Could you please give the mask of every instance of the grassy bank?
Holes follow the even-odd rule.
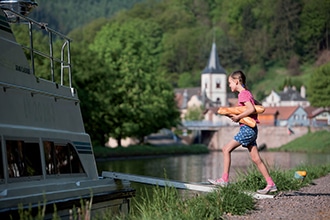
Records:
[[[134,145],[127,147],[107,148],[109,147],[98,146],[94,147],[94,152],[95,158],[100,159],[104,159],[119,158],[128,157],[147,156],[170,155],[196,154],[202,154],[210,152],[209,151],[206,145],[199,145],[191,145],[187,146],[185,145],[167,146],[163,146],[141,145]]]
[[[322,131],[318,131],[311,133],[309,133],[286,144],[276,149],[272,149],[272,151],[284,151],[295,152],[316,153],[330,153],[330,132],[325,130],[320,130]]]

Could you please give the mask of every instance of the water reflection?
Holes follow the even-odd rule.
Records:
[[[116,160],[97,162],[99,172],[104,171],[110,171],[154,177],[163,178],[174,180],[189,182],[204,182],[209,178],[216,178],[220,176],[222,172],[223,166],[222,167],[223,156],[222,152],[210,152],[212,153],[201,155],[192,155],[148,158],[137,158],[121,160]],[[290,169],[302,164],[322,165],[330,162],[330,154],[314,154],[282,152],[260,152],[261,156],[268,166],[283,169]],[[230,174],[231,181],[235,178],[235,174],[239,171],[245,171],[252,163],[248,151],[242,150],[232,152],[232,164]]]

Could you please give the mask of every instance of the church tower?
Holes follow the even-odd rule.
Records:
[[[206,95],[208,99],[212,102],[213,105],[220,106],[227,106],[227,91],[226,93],[227,87],[227,78],[226,73],[224,69],[220,64],[215,42],[213,42],[207,66],[206,66],[201,75],[201,93]]]

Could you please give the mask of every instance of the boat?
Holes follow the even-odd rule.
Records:
[[[29,215],[34,216],[41,213],[44,219],[51,219],[54,212],[62,219],[72,219],[72,215],[76,214],[90,216],[98,215],[106,210],[116,213],[128,214],[130,209],[131,201],[136,194],[129,181],[121,180],[100,176],[98,173],[91,140],[85,130],[77,91],[72,85],[72,70],[70,48],[71,39],[51,28],[47,24],[35,21],[28,17],[31,10],[38,6],[34,0],[0,0],[0,100],[1,104],[0,111],[0,219],[18,219],[22,210],[28,210]],[[47,33],[49,38],[48,51],[41,51],[36,49],[33,34],[36,29]],[[12,28],[13,24],[27,26],[30,43],[25,45],[16,41]],[[35,66],[35,59],[47,59],[49,63],[49,78],[41,78],[39,70]],[[63,44],[58,54],[62,54],[57,58],[54,53],[53,39],[61,39]],[[79,207],[86,212],[81,214],[77,211]]]

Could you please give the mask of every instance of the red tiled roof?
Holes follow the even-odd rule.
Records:
[[[265,108],[265,112],[262,114],[276,114],[277,111],[278,113],[278,119],[281,120],[285,120],[289,119],[292,114],[300,107],[298,106],[279,106],[277,107],[267,107]]]
[[[308,115],[308,118],[313,118],[318,115],[324,112],[330,112],[330,108],[328,107],[325,108],[321,107],[315,107],[309,106],[303,109],[307,112]]]
[[[307,112],[308,117],[312,117],[313,116],[313,112],[318,109],[317,107],[309,106],[303,109]]]
[[[265,107],[265,110],[263,114],[266,115],[274,115],[278,113],[278,111],[276,107]]]

